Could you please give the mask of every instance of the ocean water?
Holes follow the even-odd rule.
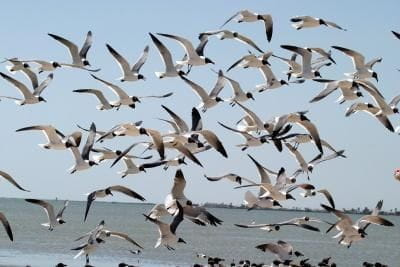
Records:
[[[144,247],[141,254],[135,255],[129,252],[129,249],[136,250],[130,243],[116,238],[107,240],[90,258],[90,263],[95,266],[104,267],[117,266],[121,262],[143,266],[189,266],[195,263],[206,263],[205,259],[196,258],[196,252],[224,258],[227,264],[242,259],[249,259],[254,262],[271,262],[274,258],[273,254],[261,252],[254,247],[260,244],[282,240],[289,242],[313,262],[317,262],[324,257],[330,256],[340,266],[361,266],[363,261],[379,261],[392,266],[400,266],[400,232],[398,227],[387,227],[369,226],[367,239],[354,244],[350,249],[337,244],[336,240],[331,238],[332,233],[325,234],[328,225],[315,225],[321,228],[321,234],[293,227],[284,228],[277,232],[268,233],[258,229],[244,229],[236,227],[233,223],[272,223],[306,215],[334,222],[335,218],[330,214],[281,211],[274,211],[214,208],[209,211],[224,221],[222,225],[217,227],[196,225],[185,219],[176,232],[188,243],[175,245],[175,251],[170,251],[163,247],[153,248],[159,235],[156,225],[145,221],[142,213],[146,213],[153,206],[149,204],[139,204],[94,202],[90,211],[87,222],[83,223],[83,216],[86,203],[71,201],[64,214],[67,223],[50,231],[39,224],[46,221],[46,215],[41,208],[20,199],[0,199],[0,211],[4,212],[11,224],[14,235],[14,242],[10,242],[4,230],[0,228],[0,266],[38,266],[42,267],[53,266],[60,262],[73,266],[85,266],[85,256],[73,260],[76,251],[69,250],[81,244],[72,240],[94,228],[101,220],[105,220],[107,229],[127,233],[136,241]],[[400,225],[400,218],[395,216],[387,216],[396,226]],[[64,201],[51,201],[57,210],[62,207]]]

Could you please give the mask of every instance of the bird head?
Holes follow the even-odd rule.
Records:
[[[140,128],[139,129],[139,133],[142,135],[143,134],[148,136],[149,135],[146,130],[146,129],[142,127]]]
[[[38,99],[39,102],[47,102],[43,97],[39,96]]]
[[[57,62],[54,61],[52,62],[51,63],[54,68],[56,68],[60,67],[61,69],[61,65]]]
[[[145,82],[146,78],[143,76],[145,75],[139,74],[138,74],[137,78],[140,80],[144,80]]]
[[[131,97],[131,98],[133,102],[136,102],[141,103],[141,102],[138,97],[134,96]]]
[[[373,72],[372,75],[373,79],[374,77],[377,82],[378,82],[378,74],[375,72]]]
[[[178,242],[177,240],[178,243],[183,243],[187,244],[182,238],[178,238]]]
[[[106,195],[110,195],[113,196],[112,192],[111,192],[110,188],[106,188],[105,191]]]
[[[208,64],[214,64],[215,66],[215,63],[210,59],[206,57],[205,59],[205,63]]]
[[[252,93],[251,92],[247,92],[246,95],[247,98],[250,99],[255,100],[255,99]]]

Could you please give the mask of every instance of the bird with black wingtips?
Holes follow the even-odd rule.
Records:
[[[347,30],[341,27],[337,24],[331,21],[315,17],[309,16],[298,16],[290,18],[292,19],[289,20],[294,23],[291,25],[297,30],[299,30],[305,28],[309,28],[318,27],[322,25],[329,27],[335,28],[340,30],[347,31]]]
[[[48,142],[45,144],[39,144],[40,147],[47,149],[64,150],[72,146],[79,146],[80,140],[81,138],[77,131],[77,133],[69,136],[65,136],[60,130],[51,125],[34,125],[32,126],[24,127],[16,130],[16,132],[28,131],[33,130],[37,130],[42,131],[46,138]]]
[[[56,226],[63,224],[67,222],[63,219],[63,214],[69,202],[68,200],[64,201],[64,204],[62,208],[58,213],[59,214],[55,214],[54,207],[53,205],[45,201],[37,199],[25,199],[25,201],[26,201],[33,204],[41,206],[45,211],[47,215],[48,219],[49,222],[45,223],[42,224],[42,226],[48,227],[49,231],[53,231]]]
[[[277,79],[275,75],[269,66],[265,65],[261,65],[263,66],[258,67],[266,82],[262,84],[256,85],[256,89],[254,89],[254,91],[263,92],[267,90],[270,90],[279,88],[284,85],[288,85],[287,81],[280,79],[282,80]]]
[[[354,50],[353,50],[339,46],[333,46],[331,47],[342,52],[351,58],[354,67],[356,71],[352,73],[345,73],[345,75],[354,79],[364,79],[375,78],[378,83],[378,75],[372,68],[377,62],[381,62],[383,58],[377,58],[365,63],[365,56],[360,53]]]
[[[74,91],[72,92],[79,93],[85,93],[94,95],[98,100],[99,100],[100,104],[96,106],[96,109],[101,110],[110,110],[114,108],[114,105],[110,103],[104,95],[103,92],[97,89],[85,88],[81,89],[72,90]]]
[[[26,85],[19,81],[1,72],[0,71],[0,76],[12,84],[21,94],[23,98],[18,98],[6,96],[0,96],[0,98],[3,98],[14,99],[16,104],[21,105],[32,104],[36,104],[42,102],[48,102],[40,95],[43,91],[50,83],[53,79],[54,75],[52,73],[48,75],[46,79],[41,82],[38,86],[34,88],[33,92],[30,91]]]
[[[274,54],[271,52],[266,52],[259,56],[255,56],[257,55],[251,53],[244,56],[239,59],[232,64],[226,71],[228,72],[237,66],[245,68],[253,67],[257,68],[260,67],[264,65],[270,65],[269,61],[267,60]]]
[[[177,202],[176,200],[177,211],[171,224],[167,224],[157,219],[152,218],[143,213],[143,216],[148,220],[154,223],[158,226],[160,236],[157,241],[155,248],[160,247],[158,246],[163,245],[169,250],[175,250],[172,246],[178,243],[186,243],[182,238],[178,237],[177,238],[176,232],[177,228],[179,225],[184,219],[184,212],[182,207],[178,200]]]
[[[5,172],[0,170],[0,176],[2,177],[13,185],[17,188],[22,191],[30,192],[30,191],[25,189],[18,184],[12,176]]]
[[[301,78],[306,80],[309,79],[313,79],[317,77],[321,77],[321,75],[319,71],[312,67],[312,51],[310,48],[306,48],[290,45],[281,45],[281,48],[288,50],[297,54],[301,56],[302,57],[301,72],[299,73],[292,73],[293,76],[297,78]]]
[[[93,40],[91,31],[88,31],[85,41],[81,49],[79,50],[78,46],[72,42],[60,36],[54,34],[48,33],[48,35],[68,48],[72,61],[73,62],[69,64],[67,63],[61,63],[62,66],[66,66],[70,67],[83,69],[88,71],[95,72],[100,71],[100,69],[88,69],[87,66],[91,66],[87,58],[87,54],[92,44]]]
[[[261,250],[265,252],[268,251],[271,253],[275,254],[275,255],[281,263],[285,265],[289,265],[292,262],[293,256],[300,257],[300,256],[304,256],[301,252],[297,251],[295,251],[292,245],[284,241],[280,240],[276,242],[278,243],[267,243],[256,246],[256,248]]]
[[[132,81],[145,80],[146,78],[141,74],[139,72],[142,66],[143,66],[147,59],[149,51],[149,46],[146,46],[143,51],[141,55],[135,64],[131,67],[128,61],[113,48],[108,44],[106,44],[106,46],[108,50],[114,58],[118,64],[123,74],[123,76],[118,79],[122,82],[128,81]]]
[[[362,92],[359,90],[358,85],[356,81],[352,79],[333,80],[321,79],[312,79],[315,81],[320,82],[325,84],[325,85],[322,91],[312,99],[308,102],[313,103],[319,101],[326,97],[338,89],[340,89],[341,93],[340,97],[335,101],[342,104],[347,101],[351,101],[363,96]]]
[[[85,212],[84,221],[86,221],[89,210],[94,200],[98,198],[103,198],[109,196],[107,195],[113,196],[113,192],[118,192],[126,195],[133,198],[143,201],[145,201],[145,198],[131,189],[124,186],[118,185],[113,185],[115,186],[110,186],[104,189],[99,189],[92,192],[88,194],[87,199],[87,203]]]
[[[246,9],[245,10],[241,10],[237,12],[233,15],[227,20],[224,23],[220,28],[224,26],[229,22],[233,20],[237,21],[239,23],[246,22],[250,22],[263,21],[264,23],[266,36],[269,43],[271,41],[273,32],[273,25],[272,16],[269,14],[259,14]]]
[[[183,60],[179,61],[176,61],[177,64],[182,65],[195,66],[199,66],[209,64],[215,64],[212,60],[207,57],[203,55],[199,55],[193,45],[188,39],[175,35],[161,33],[157,33],[158,35],[172,39],[177,41],[182,47],[185,50],[186,56]]]

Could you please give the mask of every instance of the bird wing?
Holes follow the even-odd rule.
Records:
[[[90,31],[88,31],[85,41],[80,51],[79,52],[79,56],[82,58],[86,59],[88,51],[90,48],[92,44],[93,40],[92,36],[92,32]]]
[[[168,34],[156,33],[159,35],[169,38],[173,39],[179,42],[179,43],[184,49],[186,53],[186,54],[189,58],[193,58],[198,57],[198,55],[195,50],[192,43],[188,40],[182,37],[174,35]]]
[[[183,221],[184,217],[184,211],[179,201],[176,201],[176,204],[178,208],[178,212],[174,217],[174,218],[171,224],[170,225],[170,229],[171,233],[175,234],[176,232],[176,230],[180,223]]]
[[[175,71],[176,70],[174,64],[171,53],[170,52],[159,39],[154,36],[153,34],[149,33],[153,42],[156,46],[159,51],[161,57],[166,69],[166,72],[173,71]]]
[[[226,158],[228,157],[227,153],[222,143],[218,137],[212,131],[208,130],[202,130],[198,131],[195,131],[200,134],[201,134],[208,143],[216,150],[222,155]]]
[[[25,99],[30,98],[34,95],[32,93],[28,88],[28,87],[24,85],[24,84],[17,80],[1,72],[0,73],[0,74],[3,78],[11,83],[18,89]]]
[[[264,21],[265,29],[266,34],[268,42],[270,42],[272,38],[273,30],[273,23],[272,16],[268,14],[266,15],[262,15],[263,21]]]
[[[336,49],[344,53],[352,59],[354,67],[357,70],[361,69],[365,67],[365,58],[363,55],[356,51],[346,48],[338,46],[332,46],[332,48]]]
[[[30,191],[23,188],[14,180],[12,176],[5,172],[4,171],[0,171],[0,176],[1,176],[9,182],[19,189],[23,191],[30,192]]]
[[[124,186],[118,185],[113,185],[115,186],[110,186],[109,189],[111,191],[116,191],[122,193],[131,197],[134,198],[138,199],[142,201],[145,201],[145,198],[139,194],[132,190]]]
[[[106,44],[106,46],[108,50],[114,58],[118,64],[122,71],[124,75],[131,73],[131,69],[128,61],[113,48],[108,44]]]
[[[127,241],[142,249],[144,248],[140,245],[130,237],[127,234],[119,232],[111,231],[109,231],[110,236],[115,237],[126,240]]]
[[[79,65],[82,63],[79,51],[77,45],[66,39],[60,36],[53,34],[49,34],[51,33],[47,34],[54,39],[60,42],[69,49],[70,57],[71,55],[73,64]]]
[[[333,209],[335,209],[335,204],[332,196],[329,191],[325,189],[320,189],[322,190],[318,190],[317,192],[323,194],[330,204]]]
[[[185,198],[184,193],[184,189],[186,185],[186,181],[184,177],[183,173],[179,168],[176,172],[174,179],[174,184],[171,190],[171,192],[173,199],[178,199]],[[178,201],[177,202],[178,204]]]
[[[54,209],[53,205],[52,205],[49,203],[42,200],[34,199],[25,199],[27,202],[41,206],[45,211],[47,215],[49,222],[50,225],[54,223],[56,220]]]
[[[180,133],[185,133],[189,131],[189,128],[185,121],[175,113],[171,110],[165,106],[163,105],[162,104],[163,109],[171,116],[178,127]]]
[[[84,221],[86,221],[87,216],[92,203],[96,198],[96,192],[98,191],[93,191],[95,192],[90,193],[87,197],[86,209],[85,210]]]
[[[9,222],[5,216],[1,211],[0,214],[0,219],[5,229],[10,240],[13,241],[13,235],[11,227],[9,223]]]
[[[132,72],[136,73],[140,72],[139,71],[146,61],[149,53],[149,46],[147,45],[144,49],[142,53],[137,61],[133,66],[132,68]]]
[[[348,31],[337,24],[333,22],[325,20],[324,20],[327,25],[341,30],[346,31]]]
[[[152,142],[155,146],[159,154],[161,159],[164,159],[165,157],[165,150],[163,140],[161,134],[156,130],[150,129],[146,129],[147,134],[148,133],[152,140]]]
[[[173,147],[183,154],[185,156],[194,162],[198,165],[202,167],[204,167],[203,166],[199,160],[195,157],[193,153],[179,141],[175,141],[174,143],[173,141]]]
[[[64,202],[64,205],[60,210],[56,216],[56,219],[61,219],[65,210],[69,203],[68,199],[67,201],[66,199]]]
[[[180,78],[186,82],[195,92],[201,99],[204,104],[210,97],[207,92],[206,92],[204,88],[190,80],[183,76],[180,76]]]
[[[255,42],[246,36],[240,34],[236,34],[238,35],[234,38],[237,40],[245,44],[248,44],[249,45],[261,53],[264,53],[264,51],[259,48],[255,43]]]
[[[33,94],[35,96],[40,96],[40,95],[43,91],[50,83],[53,79],[54,76],[53,73],[50,73],[46,79],[37,87],[34,89]]]
[[[85,144],[82,150],[82,159],[87,160],[89,160],[89,155],[94,143],[96,135],[96,127],[94,123],[92,123],[90,127],[90,131]]]
[[[105,97],[102,91],[95,89],[75,89],[77,90],[73,90],[73,92],[80,93],[87,93],[95,95],[98,99],[102,105],[106,106],[111,105]]]
[[[217,79],[216,83],[214,87],[209,94],[209,96],[213,98],[218,96],[218,95],[224,87],[225,85],[225,81],[226,81],[223,74],[222,70],[219,70]]]
[[[91,75],[92,77],[97,80],[103,83],[109,88],[113,91],[113,93],[119,97],[121,99],[126,99],[130,98],[128,94],[118,86],[116,86],[116,85],[99,78],[96,76],[92,74]]]

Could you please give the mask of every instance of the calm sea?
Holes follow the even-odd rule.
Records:
[[[14,233],[14,242],[10,242],[2,228],[0,230],[0,266],[38,266],[42,267],[53,266],[60,262],[73,266],[84,266],[85,258],[72,259],[76,252],[69,250],[81,244],[74,239],[91,229],[104,218],[107,229],[128,233],[131,237],[145,248],[140,255],[130,254],[129,249],[138,249],[123,240],[110,239],[98,249],[90,259],[92,265],[102,267],[117,266],[121,262],[143,266],[189,266],[195,263],[206,263],[204,259],[196,258],[196,253],[203,253],[210,256],[217,256],[225,259],[228,264],[234,260],[249,259],[255,262],[271,262],[274,258],[272,254],[262,252],[254,248],[259,244],[281,240],[286,240],[314,262],[330,255],[339,266],[361,266],[363,261],[379,261],[392,266],[400,266],[400,232],[398,227],[386,227],[370,226],[367,239],[355,244],[349,249],[340,245],[329,235],[324,234],[328,226],[320,225],[321,233],[317,233],[289,227],[278,232],[269,233],[256,229],[245,229],[234,227],[233,223],[271,223],[307,215],[301,212],[270,211],[214,208],[209,211],[224,221],[223,225],[216,227],[209,226],[205,227],[199,226],[185,220],[178,229],[178,234],[188,243],[176,245],[176,251],[169,251],[163,247],[153,249],[159,234],[156,225],[145,221],[141,213],[146,213],[153,205],[141,204],[113,203],[95,202],[90,211],[87,222],[83,224],[83,216],[86,203],[71,201],[64,214],[67,223],[50,232],[39,224],[46,221],[46,215],[41,208],[19,199],[0,199],[0,211],[4,212],[10,222]],[[307,213],[308,216],[334,221],[333,215],[322,213]],[[400,226],[400,217],[387,216],[395,225]],[[52,201],[57,211],[62,205],[63,201]]]

